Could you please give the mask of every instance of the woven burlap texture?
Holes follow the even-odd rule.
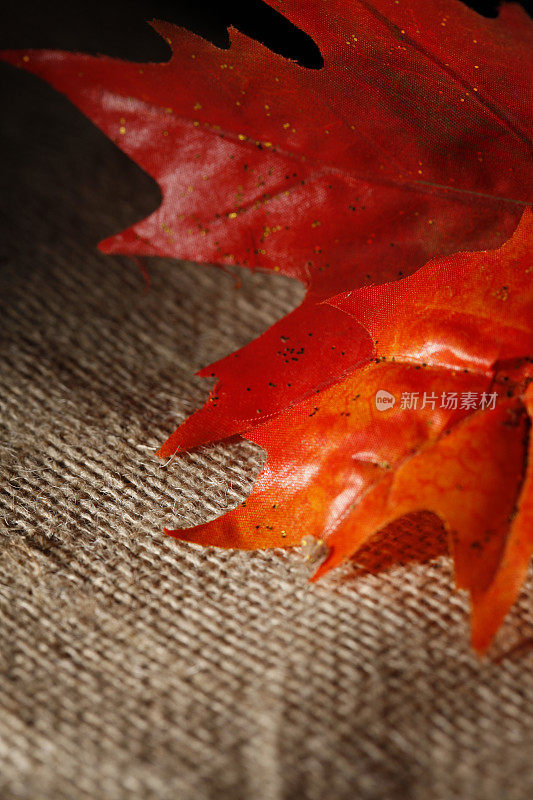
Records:
[[[167,800],[395,799],[528,800],[533,794],[533,653],[527,650],[496,661],[475,659],[468,646],[468,599],[453,592],[451,565],[446,559],[394,568],[378,575],[333,577],[316,586],[307,583],[311,568],[298,552],[221,552],[190,547],[165,537],[161,528],[205,520],[236,503],[249,489],[264,455],[247,443],[229,443],[183,456],[165,467],[153,454],[157,446],[206,396],[207,385],[192,377],[195,370],[248,341],[300,301],[302,288],[284,279],[238,273],[243,286],[217,269],[154,259],[148,263],[153,285],[148,293],[134,263],[98,254],[96,242],[150,211],[159,201],[156,187],[60,97],[34,79],[11,71],[12,107],[3,135],[6,241],[1,273],[0,700],[0,797],[4,800],[124,800],[131,798]],[[532,634],[531,580],[504,626],[495,653]]]

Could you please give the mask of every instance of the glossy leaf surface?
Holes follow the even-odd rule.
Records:
[[[460,254],[428,264],[406,280],[360,290],[331,300],[367,324],[375,338],[376,356],[372,363],[248,433],[246,437],[266,448],[269,457],[248,501],[219,519],[190,529],[170,532],[179,538],[206,545],[247,548],[284,546],[299,543],[305,533],[321,535],[330,549],[315,578],[356,554],[375,532],[414,512],[428,510],[439,516],[447,529],[450,549],[455,559],[457,587],[469,589],[473,605],[473,645],[484,651],[518,593],[530,563],[533,547],[531,531],[532,476],[530,435],[532,402],[533,354],[533,213],[528,210],[512,239],[496,252]],[[444,286],[432,284],[434,275],[446,275]],[[381,406],[378,399],[383,393],[395,401]],[[505,350],[514,357],[502,361]]]

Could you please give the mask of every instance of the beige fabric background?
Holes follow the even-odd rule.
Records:
[[[243,286],[214,268],[151,259],[152,288],[147,294],[135,264],[98,254],[95,242],[155,207],[158,189],[63,99],[31,77],[7,69],[12,88],[10,114],[3,127],[3,250],[1,280],[0,461],[0,799],[5,800],[141,800],[277,800],[292,798],[386,800],[527,800],[533,796],[533,650],[518,652],[494,664],[497,655],[531,634],[533,582],[529,582],[488,660],[478,661],[468,647],[467,600],[453,592],[449,561],[399,567],[379,576],[336,576],[313,588],[305,581],[311,569],[297,552],[244,553],[200,550],[163,537],[162,526],[204,520],[243,497],[261,463],[262,454],[250,445],[233,443],[188,454],[165,468],[152,453],[173,427],[204,399],[207,385],[191,376],[197,368],[245,343],[297,303],[302,289],[282,279],[242,273]]]

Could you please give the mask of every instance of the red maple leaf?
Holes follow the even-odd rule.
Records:
[[[318,532],[329,547],[329,555],[316,574],[316,578],[358,551],[372,534],[413,511],[431,510],[445,522],[455,563],[457,585],[470,591],[473,603],[472,643],[477,650],[484,651],[519,592],[533,552],[533,440],[529,436],[533,406],[533,214],[528,209],[514,237],[498,251],[461,254],[433,261],[403,281],[360,289],[331,300],[368,326],[376,342],[376,359],[352,375],[247,433],[247,438],[265,448],[269,457],[248,500],[220,519],[170,534],[187,541],[224,547],[259,548],[298,544],[306,532]],[[389,402],[382,406],[378,401],[384,393]]]
[[[531,555],[531,476],[524,476],[531,397],[531,284],[522,251],[532,236],[529,216],[507,246],[491,254],[450,256],[459,251],[480,251],[501,246],[512,234],[529,200],[532,175],[530,106],[532,31],[529,19],[518,5],[504,5],[497,20],[484,19],[454,0],[373,0],[314,2],[285,0],[283,14],[312,35],[324,56],[324,69],[307,71],[232,30],[230,51],[223,51],[168,23],[153,23],[174,50],[169,63],[142,65],[59,52],[3,53],[4,58],[41,76],[69,96],[108,136],[160,183],[163,203],[151,216],[100,245],[105,252],[173,256],[223,265],[230,263],[280,272],[303,281],[308,291],[302,305],[246,347],[200,372],[220,378],[205,406],[186,421],[159,450],[162,456],[239,433],[267,448],[269,459],[250,500],[221,520],[176,534],[189,540],[225,546],[259,547],[298,543],[304,531],[324,532],[331,549],[323,570],[354,553],[371,534],[402,514],[425,507],[438,513],[449,528],[459,584],[470,590],[474,605],[474,645],[482,651],[517,593]],[[371,401],[379,392],[424,397],[424,408],[400,407],[380,415]],[[482,408],[431,406],[427,398],[449,395],[485,397]],[[358,288],[414,274],[413,278],[362,289]],[[442,258],[416,272],[434,256]]]
[[[228,52],[168,23],[153,23],[174,50],[169,63],[143,65],[62,52],[7,52],[2,57],[46,79],[67,96],[161,185],[164,200],[151,216],[101,244],[103,251],[145,255],[171,255],[199,262],[242,265],[281,272],[302,281],[309,290],[301,306],[245,348],[199,372],[220,378],[208,402],[161,447],[161,456],[244,431],[368,361],[373,349],[365,330],[321,300],[345,290],[410,274],[436,255],[500,246],[516,227],[532,184],[530,91],[532,33],[529,18],[518,5],[504,5],[497,20],[483,18],[455,0],[393,0],[308,2],[285,0],[282,13],[315,38],[325,61],[323,70],[304,69],[233,30]]]

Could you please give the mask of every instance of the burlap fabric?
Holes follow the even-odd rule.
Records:
[[[302,289],[286,280],[238,273],[243,285],[214,268],[151,259],[152,289],[146,293],[141,275],[131,262],[98,254],[95,242],[150,211],[159,199],[156,187],[65,101],[35,79],[9,70],[11,114],[3,126],[3,219],[6,233],[1,276],[0,697],[0,797],[4,800],[160,799],[165,800],[397,799],[528,800],[533,796],[533,651],[524,649],[494,664],[494,656],[531,633],[533,584],[530,580],[488,660],[478,661],[469,650],[466,597],[452,593],[451,565],[444,557],[430,564],[412,564],[352,580],[335,576],[312,588],[306,581],[310,568],[298,552],[240,553],[197,549],[164,537],[161,527],[203,521],[244,496],[263,457],[252,445],[233,443],[188,454],[165,467],[152,453],[173,427],[204,399],[207,385],[192,377],[194,370],[246,342],[298,302]]]

